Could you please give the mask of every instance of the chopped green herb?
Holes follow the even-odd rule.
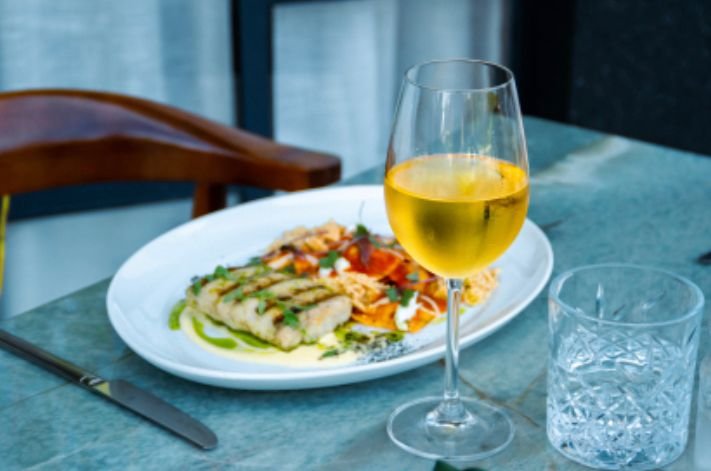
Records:
[[[241,302],[244,298],[243,287],[236,287],[238,288],[232,290],[225,295],[222,300],[225,304],[226,303],[236,300]]]
[[[254,297],[258,299],[262,299],[266,300],[275,298],[276,296],[273,292],[265,289],[266,290],[260,290],[255,292],[250,295],[250,297]]]
[[[339,252],[332,250],[324,257],[319,260],[319,264],[321,268],[333,268],[337,260],[340,256]]]
[[[370,235],[370,231],[367,228],[367,227],[360,223],[356,225],[355,236],[358,237],[366,236]]]
[[[351,330],[345,334],[344,339],[346,343],[352,342],[363,343],[368,343],[372,338],[367,334],[353,330]]]
[[[310,305],[296,306],[292,306],[292,309],[297,309],[297,312],[301,312],[309,310],[317,306],[317,304],[308,304]]]
[[[278,300],[275,303],[278,308],[283,311],[291,308],[290,307],[287,303],[286,303],[282,301]]]
[[[214,271],[214,275],[216,278],[220,278],[232,281],[236,281],[235,277],[228,269],[221,265],[218,265]]]
[[[186,306],[185,300],[179,300],[174,306],[171,310],[168,323],[170,330],[180,330],[180,316]]]
[[[412,282],[419,282],[419,273],[417,272],[413,272],[406,275],[406,277],[407,279]]]
[[[408,306],[415,293],[415,291],[411,289],[406,289],[402,291],[402,296],[400,301],[400,305],[404,307]]]
[[[334,334],[339,341],[342,342],[345,340],[345,335],[349,332],[352,327],[349,323],[337,328],[334,332]]]
[[[197,296],[198,295],[200,294],[202,287],[202,281],[201,279],[197,279],[192,285],[192,290],[193,294]]]
[[[336,356],[340,354],[339,350],[337,349],[332,349],[325,352],[321,355],[319,359],[322,359]]]
[[[264,299],[259,299],[258,302],[257,310],[258,314],[263,315],[266,309],[266,300]]]
[[[250,258],[247,263],[247,266],[253,266],[262,265],[262,261],[261,257],[257,256]]]
[[[399,301],[400,297],[399,293],[397,289],[398,288],[393,287],[389,287],[386,291],[386,294],[391,302]]]
[[[214,274],[210,274],[206,276],[205,275],[204,280],[206,280],[208,282],[215,280],[218,277]]]
[[[404,337],[404,333],[400,331],[395,331],[397,332],[388,332],[384,333],[384,335],[386,339],[389,343],[393,343],[397,342],[402,341]]]
[[[293,265],[288,265],[280,270],[282,273],[287,274],[292,274],[290,275],[296,274],[296,270],[294,265],[292,264]]]
[[[265,313],[267,306],[267,300],[275,298],[275,294],[268,290],[261,290],[253,293],[249,296],[258,299],[257,312],[261,315]]]
[[[283,312],[284,318],[283,320],[285,325],[295,328],[299,327],[300,323],[298,317],[292,310],[288,309]]]

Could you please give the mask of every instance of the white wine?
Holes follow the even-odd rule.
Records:
[[[486,156],[467,154],[441,154],[412,158],[389,169],[385,179],[385,198],[389,222],[400,244],[425,268],[443,277],[462,278],[473,274],[489,265],[509,247],[522,227],[527,211],[529,196],[528,178],[525,170],[509,162]]]

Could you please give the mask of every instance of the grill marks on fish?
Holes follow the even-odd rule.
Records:
[[[302,343],[312,343],[322,336],[332,331],[350,318],[352,307],[350,299],[313,280],[277,271],[270,271],[261,267],[230,268],[230,277],[210,279],[198,294],[193,293],[189,288],[186,293],[189,303],[202,312],[234,329],[245,330],[268,342],[286,350],[292,349]],[[298,325],[285,325],[285,310],[298,317]],[[229,295],[239,289],[239,296]]]
[[[275,316],[275,319],[282,320],[284,316],[278,304],[285,304],[294,310],[296,315],[300,316],[306,311],[313,308],[318,304],[339,295],[324,286],[314,284],[313,286],[302,289],[298,289],[294,290],[291,296],[283,295],[278,297],[276,301],[269,301],[265,310],[270,311],[275,309],[279,311]]]
[[[244,294],[248,295],[260,290],[266,289],[273,285],[289,278],[289,275],[279,272],[270,272],[268,273],[259,273],[246,277],[243,279],[237,278],[238,281],[232,283],[218,290],[218,294],[222,296],[226,295],[229,292],[241,287]],[[234,276],[236,272],[231,272]]]

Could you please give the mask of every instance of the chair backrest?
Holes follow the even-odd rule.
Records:
[[[104,92],[69,90],[30,90],[16,92],[0,93],[0,195],[20,193],[78,184],[111,181],[192,181],[197,183],[193,203],[193,217],[224,207],[226,203],[225,184],[251,185],[268,189],[297,190],[321,186],[337,181],[340,176],[340,160],[334,156],[278,144],[268,139],[200,117],[172,107],[143,99]]]

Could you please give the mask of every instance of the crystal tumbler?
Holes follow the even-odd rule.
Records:
[[[549,296],[549,354],[547,416],[547,433],[550,443],[566,457],[588,466],[605,469],[654,469],[670,463],[682,453],[687,443],[690,408],[704,299],[700,289],[688,280],[669,272],[647,267],[619,264],[605,264],[578,268],[559,275],[551,284]]]

